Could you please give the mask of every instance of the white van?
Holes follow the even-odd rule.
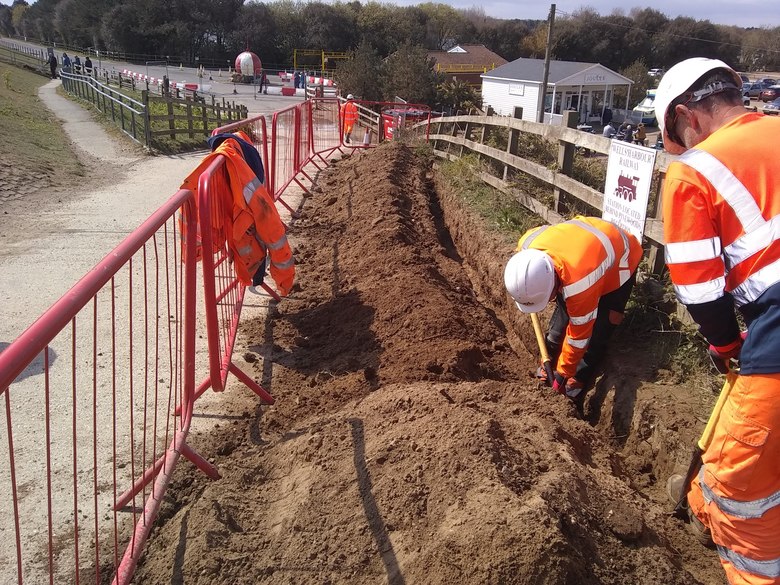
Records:
[[[656,94],[656,89],[648,90],[647,89],[645,98],[633,108],[631,119],[636,122],[644,123],[647,126],[657,126],[654,107],[654,102]]]

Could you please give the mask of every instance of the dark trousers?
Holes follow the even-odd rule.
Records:
[[[606,353],[608,342],[618,324],[610,322],[610,312],[615,311],[622,316],[635,282],[635,272],[620,288],[601,297],[598,307],[598,311],[591,337],[585,353],[578,365],[575,378],[582,383],[586,391],[592,387]],[[560,355],[567,328],[570,320],[562,294],[556,296],[556,307],[550,321],[546,338],[546,344],[552,363],[556,365]]]

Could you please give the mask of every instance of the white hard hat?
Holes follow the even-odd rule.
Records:
[[[352,95],[351,93],[347,95],[346,98],[348,100],[354,99],[353,93]]]
[[[544,252],[534,249],[525,249],[512,256],[505,267],[504,276],[505,287],[514,300],[518,308],[525,313],[535,313],[541,311],[549,301],[555,285],[556,276],[551,258]]]
[[[722,60],[699,57],[693,57],[680,62],[673,66],[662,78],[657,89],[654,103],[656,119],[663,138],[664,148],[672,154],[680,154],[685,151],[685,146],[671,140],[666,125],[666,116],[668,108],[675,99],[687,92],[692,85],[701,77],[712,70],[722,68],[731,74],[739,90],[742,86],[742,81],[738,74]]]

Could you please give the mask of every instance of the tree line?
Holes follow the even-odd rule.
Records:
[[[483,44],[509,61],[522,57],[544,57],[548,23],[530,19],[498,19],[487,16],[482,8],[459,10],[445,4],[430,2],[404,7],[370,1],[364,4],[357,1],[332,3],[279,0],[272,2],[230,0],[38,0],[30,5],[26,0],[15,0],[11,6],[0,6],[0,33],[48,42],[147,57],[156,56],[215,66],[229,63],[237,53],[249,48],[270,64],[291,64],[294,48],[342,52],[353,51],[362,44],[370,46],[383,60],[407,44],[430,50],[445,49],[454,44]],[[684,58],[697,55],[720,58],[743,71],[780,69],[780,28],[748,29],[684,17],[670,18],[652,7],[602,16],[593,9],[584,9],[555,20],[552,52],[556,59],[597,62],[618,71],[640,60],[650,67],[666,68]]]

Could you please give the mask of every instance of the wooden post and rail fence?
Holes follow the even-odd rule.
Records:
[[[510,196],[530,211],[552,224],[566,220],[565,215],[574,207],[585,205],[599,215],[603,210],[603,192],[573,179],[575,157],[604,155],[605,166],[610,148],[611,139],[576,129],[577,111],[565,112],[561,127],[522,120],[522,108],[515,108],[514,117],[487,115],[462,115],[430,119],[429,141],[438,157],[448,160],[456,160],[468,154],[476,154],[480,160],[487,162],[479,171],[479,178],[488,185]],[[674,158],[660,150],[657,154],[653,176],[653,189],[650,194],[644,233],[645,243],[649,246],[648,259],[650,273],[659,274],[663,268],[663,232],[661,198],[660,190],[666,170]],[[523,133],[536,136],[558,145],[557,164],[549,166],[524,158],[519,145]],[[546,203],[518,188],[512,179],[518,172],[549,185],[553,203]],[[423,132],[429,124],[425,122],[415,126]],[[507,145],[503,149],[495,147],[497,143]]]

